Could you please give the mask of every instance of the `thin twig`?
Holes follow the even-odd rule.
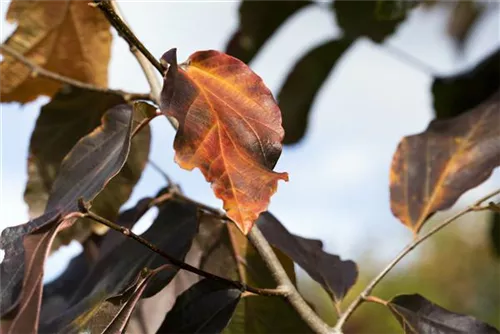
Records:
[[[360,294],[349,306],[337,322],[334,328],[337,332],[341,332],[342,327],[359,305],[364,302],[376,286],[400,260],[401,260],[416,247],[424,241],[459,218],[470,212],[482,210],[481,204],[490,198],[500,194],[500,188],[480,199],[475,203],[452,216],[436,226],[423,235],[418,236],[399,253],[364,289]]]
[[[151,100],[150,94],[131,93],[120,90],[111,89],[97,86],[79,81],[56,73],[45,69],[34,63],[20,53],[16,51],[8,45],[0,44],[0,49],[7,54],[13,57],[31,70],[34,74],[65,84],[80,88],[98,92],[108,93],[112,93],[123,96],[125,100],[129,101],[142,99],[147,100]]]
[[[117,31],[122,38],[125,39],[131,48],[133,47],[138,49],[149,61],[162,75],[164,73],[165,69],[161,64],[149,51],[139,40],[124,21],[121,16],[117,14],[116,10],[116,6],[114,6],[110,0],[94,0],[95,4],[99,7],[109,21]]]
[[[304,300],[290,280],[287,274],[270,245],[256,225],[254,225],[250,231],[248,237],[252,244],[256,249],[270,271],[273,277],[279,286],[288,291],[286,299],[313,331],[317,333],[329,333],[333,331],[311,308]]]
[[[167,260],[173,265],[181,269],[183,269],[196,274],[200,276],[227,284],[243,291],[251,292],[258,295],[267,296],[278,296],[285,297],[287,292],[282,289],[262,289],[249,286],[241,282],[232,280],[213,274],[192,266],[167,254],[156,246],[140,236],[134,233],[129,229],[106,219],[89,210],[89,206],[81,198],[78,202],[78,206],[81,214],[112,229],[121,233],[125,236],[130,238],[140,243]]]

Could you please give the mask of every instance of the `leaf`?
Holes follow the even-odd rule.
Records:
[[[352,261],[342,261],[339,256],[330,254],[323,251],[323,245],[320,240],[303,238],[289,233],[285,227],[269,212],[264,212],[259,218],[257,224],[268,241],[274,246],[282,251],[301,267],[330,294],[336,303],[340,303],[343,298],[351,287],[355,284],[358,274],[358,270],[356,264]]]
[[[431,302],[417,293],[412,295],[399,295],[392,299],[387,305],[395,317],[400,323],[403,328],[405,333],[411,334],[426,333],[440,334],[451,333],[468,333],[481,334],[500,333],[497,329],[470,316],[460,314],[449,311]]]
[[[92,322],[93,313],[109,304],[109,299],[122,294],[135,284],[136,278],[145,267],[154,270],[170,263],[162,257],[141,244],[130,238],[126,238],[114,249],[102,255],[86,276],[82,278],[81,283],[61,309],[55,310],[51,317],[45,318],[41,326],[43,332],[78,332],[87,331],[93,333],[103,326],[102,322],[96,323]],[[171,201],[165,203],[161,208],[158,216],[148,230],[141,236],[149,242],[173,257],[183,260],[197,231],[198,213],[197,207],[193,204]],[[169,265],[151,278],[141,297],[148,298],[156,294],[172,280],[179,270],[176,266]],[[94,329],[93,325],[102,326]]]
[[[452,76],[442,77],[435,77],[432,86],[432,92],[434,100],[434,106],[436,118],[440,119],[444,119],[456,116],[463,113],[485,101],[500,89],[500,48],[479,62],[477,65],[470,69]]]
[[[276,286],[274,279],[260,256],[244,235],[232,224],[226,224],[212,216],[204,215],[201,220],[198,234],[196,240],[203,253],[200,262],[200,268],[207,271],[233,279],[242,281],[249,285],[264,288],[271,288]],[[243,297],[237,307],[232,320],[224,333],[311,333],[309,328],[284,299],[274,297],[254,296],[247,295]],[[276,249],[277,255],[291,280],[295,282],[294,266],[292,261],[285,255]]]
[[[241,291],[227,286],[215,281],[204,279],[192,286],[178,297],[174,306],[170,312],[168,312],[157,333],[161,334],[174,333],[221,333],[230,320],[237,305],[240,299]]]
[[[11,36],[6,40],[5,44],[23,55],[29,60],[47,70],[87,83],[103,87],[107,86],[108,63],[110,58],[111,42],[110,24],[99,10],[88,5],[87,1],[70,0],[58,1],[13,0],[10,5],[7,14],[7,21],[17,24],[17,28]],[[0,65],[2,76],[0,93],[2,102],[29,102],[41,95],[53,96],[61,87],[61,83],[40,77],[33,77],[29,68],[21,62],[5,53],[4,58]]]
[[[393,214],[417,234],[428,217],[437,211],[446,209],[453,205],[464,192],[480,184],[490,176],[494,168],[500,165],[500,100],[500,94],[496,94],[493,98],[479,106],[453,119],[432,121],[426,131],[420,134],[406,137],[401,140],[393,158],[390,175],[390,185],[391,207]]]
[[[10,321],[2,321],[2,332],[36,332],[41,294],[41,286],[43,275],[43,266],[54,237],[58,230],[69,227],[74,221],[74,217],[65,217],[70,213],[78,211],[77,202],[79,198],[90,202],[123,166],[128,156],[132,126],[132,108],[127,105],[120,105],[111,109],[104,115],[101,126],[79,141],[63,161],[60,172],[53,186],[44,215],[23,225],[6,228],[2,233],[0,248],[5,251],[5,257],[0,266],[1,276],[9,278],[1,280],[1,305],[2,319],[7,316]]]
[[[176,162],[183,168],[189,170],[198,167],[206,178],[212,185],[215,195],[222,200],[228,216],[235,221],[240,229],[247,234],[260,213],[266,210],[271,196],[276,192],[278,179],[288,180],[288,173],[277,173],[272,171],[281,153],[282,147],[283,131],[279,109],[269,90],[262,81],[250,68],[240,61],[225,54],[215,51],[202,51],[194,53],[185,64],[177,65],[176,50],[173,49],[164,54],[162,60],[170,65],[166,75],[160,103],[162,112],[177,119],[179,126],[174,143]]]
[[[413,0],[376,0],[376,8],[375,12],[376,18],[382,21],[385,20],[389,21],[404,18],[408,10],[409,10],[415,7],[419,4],[419,1]]]
[[[25,200],[29,207],[31,217],[37,217],[43,213],[54,181],[60,168],[61,162],[74,145],[83,137],[99,126],[101,118],[108,109],[116,105],[125,103],[122,97],[116,94],[91,91],[72,87],[70,91],[62,90],[46,105],[42,107],[30,141],[30,149],[28,161],[28,179],[24,196]],[[147,162],[150,148],[150,131],[149,126],[141,130],[133,139],[128,158],[126,163],[120,172],[97,197],[92,204],[92,210],[96,213],[105,218],[113,221],[117,219],[119,208],[129,197],[135,185],[138,181]],[[97,233],[101,233],[106,230],[103,225],[86,220],[60,232],[53,243],[53,250],[61,244],[67,244],[74,239],[81,241],[85,240],[93,230]],[[134,121],[136,125],[145,117],[138,112],[134,110]]]
[[[491,246],[493,253],[496,257],[500,258],[500,213],[498,212],[491,212],[490,217],[490,240]]]
[[[395,32],[398,25],[406,19],[406,14],[409,8],[392,18],[381,16],[381,11],[385,8],[380,5],[378,1],[350,1],[334,0],[331,8],[336,12],[337,23],[343,30],[345,35],[350,38],[366,37],[377,43],[382,43],[388,37]]]
[[[302,9],[313,3],[312,1],[259,1],[243,0],[240,5],[239,10],[239,28],[232,36],[226,47],[227,54],[237,58],[246,63],[250,62],[266,42],[284,22]]]
[[[454,5],[452,12],[447,23],[447,34],[454,39],[459,49],[463,49],[465,43],[472,29],[486,8],[477,2],[472,0],[466,0],[462,1],[457,1]]]
[[[304,136],[307,126],[310,111],[315,98],[320,89],[337,62],[351,45],[352,41],[345,39],[331,40],[318,46],[311,50],[298,61],[286,79],[284,84],[278,96],[279,105],[282,114],[283,126],[285,130],[284,144],[293,144],[299,141]]]
[[[43,287],[43,292],[41,322],[54,314],[58,314],[67,309],[68,304],[72,294],[76,291],[82,280],[89,272],[92,266],[92,262],[87,258],[86,254],[83,252],[72,259],[66,269],[57,279]],[[92,242],[96,247],[96,262],[103,258],[127,239],[124,235],[113,231],[111,231],[104,235],[99,235],[93,234],[86,242]],[[128,228],[132,228],[135,224],[147,211],[152,198],[144,198],[137,202],[135,206],[121,213],[116,223],[121,226]]]

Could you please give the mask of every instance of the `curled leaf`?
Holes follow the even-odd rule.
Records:
[[[215,195],[222,200],[228,216],[233,219],[244,233],[248,233],[260,213],[266,210],[271,197],[277,189],[277,180],[288,180],[287,173],[277,173],[272,171],[281,153],[284,133],[281,123],[280,111],[271,93],[259,77],[244,63],[226,54],[215,51],[204,51],[193,53],[185,64],[177,65],[176,50],[172,49],[165,54],[162,60],[169,64],[161,97],[160,105],[162,112],[177,119],[179,126],[175,139],[176,161],[182,168],[189,170],[198,167],[206,178],[212,185]]]

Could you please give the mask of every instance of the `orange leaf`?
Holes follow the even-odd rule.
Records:
[[[500,94],[496,94],[491,99],[479,106],[453,119],[432,121],[424,133],[403,138],[399,145],[393,158],[390,175],[391,209],[395,216],[416,233],[420,230],[425,221],[435,212],[451,207],[464,192],[480,184],[490,176],[494,168],[500,165]]]
[[[227,214],[246,235],[259,215],[268,208],[270,197],[276,192],[278,179],[288,181],[288,173],[277,173],[272,171],[281,153],[284,131],[281,125],[281,116],[280,111],[271,93],[260,78],[244,63],[226,54],[215,51],[203,51],[194,53],[187,62],[178,66],[176,58],[176,50],[172,49],[163,56],[162,60],[170,65],[166,75],[160,103],[162,112],[177,119],[179,126],[175,139],[176,161],[182,168],[189,170],[198,167],[212,185],[215,195],[222,200]]]
[[[32,62],[47,70],[87,83],[103,87],[107,85],[108,64],[110,59],[111,39],[110,24],[99,10],[88,5],[88,1],[69,0],[40,1],[36,0],[13,0],[10,5],[7,14],[7,20],[12,23],[17,23],[17,27],[13,34],[4,43],[21,54]],[[4,59],[1,63],[0,70],[2,77],[0,88],[1,102],[8,102],[15,101],[25,103],[33,100],[42,95],[53,96],[59,89],[62,84],[45,78],[31,76],[31,69],[11,56],[4,54]]]

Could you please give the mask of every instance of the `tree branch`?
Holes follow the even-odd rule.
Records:
[[[242,291],[245,291],[264,296],[279,296],[284,297],[287,293],[282,289],[262,289],[249,286],[241,282],[228,279],[205,271],[190,265],[169,255],[150,242],[138,235],[134,233],[129,229],[106,219],[89,210],[89,205],[82,200],[81,198],[78,202],[78,206],[80,211],[78,214],[82,215],[121,233],[125,236],[133,239],[167,260],[173,265],[181,269],[183,269],[209,279],[215,280],[234,287]]]
[[[342,328],[345,323],[360,304],[367,300],[368,297],[372,291],[376,286],[389,272],[398,263],[409,253],[416,247],[424,241],[459,218],[470,212],[483,210],[481,204],[490,198],[500,194],[500,188],[482,198],[472,205],[466,208],[447,219],[430,230],[426,233],[420,236],[418,236],[399,253],[364,289],[360,294],[348,307],[338,321],[334,328],[337,332],[341,332]]]
[[[108,93],[112,93],[123,96],[123,98],[127,101],[142,99],[146,100],[150,100],[153,98],[148,94],[131,93],[123,91],[100,87],[73,79],[56,73],[45,69],[32,62],[21,54],[5,44],[1,44],[0,49],[8,55],[13,57],[30,69],[34,75],[38,75],[58,82],[80,88],[98,92]]]
[[[165,68],[161,64],[149,51],[139,40],[124,21],[121,16],[116,11],[117,6],[113,4],[111,0],[93,0],[97,6],[104,14],[108,20],[113,26],[121,37],[126,40],[130,47],[131,48],[135,48],[146,57],[151,64],[162,74],[165,72]]]
[[[286,299],[313,331],[317,333],[329,333],[333,331],[310,307],[304,300],[290,280],[288,276],[276,255],[270,245],[256,225],[254,225],[247,236],[266,264],[276,282],[278,283],[278,286],[288,291]]]

